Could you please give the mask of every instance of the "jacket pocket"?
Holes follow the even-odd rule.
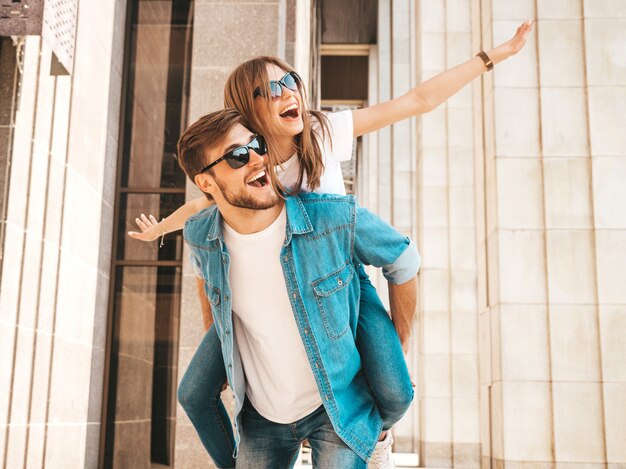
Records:
[[[338,269],[312,282],[311,284],[314,290],[320,313],[328,335],[331,338],[340,338],[348,329],[350,324],[349,319],[350,309],[349,304],[349,289],[346,288],[352,280],[354,276],[354,268],[348,260],[345,265]]]

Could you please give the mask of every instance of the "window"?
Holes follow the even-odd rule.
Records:
[[[366,106],[368,95],[369,44],[322,44],[320,53],[321,57],[320,77],[322,110],[326,112],[333,112],[350,109],[356,109]],[[359,162],[363,147],[361,137],[354,140],[352,159],[341,163],[345,187],[348,194],[356,193]]]
[[[116,196],[113,259],[109,305],[108,360],[105,379],[104,430],[101,452],[101,466],[111,468],[172,466],[173,462],[177,374],[177,359],[182,272],[182,234],[169,235],[160,249],[158,242],[146,243],[127,237],[127,230],[136,229],[134,218],[141,214],[152,214],[159,219],[167,216],[185,202],[185,177],[176,160],[176,143],[186,124],[191,48],[192,0],[133,0],[129,2],[120,144]]]

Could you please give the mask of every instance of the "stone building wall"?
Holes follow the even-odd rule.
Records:
[[[624,60],[626,3],[613,1],[383,0],[379,1],[379,40],[370,57],[370,105],[402,94],[411,86],[472,57],[476,52],[509,39],[521,22],[532,17],[538,21],[524,50],[468,86],[437,109],[413,121],[402,122],[365,138],[364,172],[359,184],[359,200],[417,240],[423,257],[418,318],[408,360],[417,384],[415,401],[407,417],[396,426],[396,450],[418,452],[425,467],[496,465],[618,465],[626,462],[624,368],[625,351],[618,338],[626,331],[623,282],[626,272],[625,155],[626,64]],[[385,297],[384,281],[378,277],[379,292]]]
[[[626,330],[626,297],[622,286],[626,271],[626,190],[623,182],[626,169],[626,141],[624,137],[626,66],[623,49],[626,44],[626,3],[611,1],[502,1],[480,1],[482,42],[487,45],[505,40],[518,22],[535,17],[538,23],[525,51],[486,77],[476,115],[482,115],[483,153],[478,159],[484,170],[480,189],[485,201],[477,212],[481,232],[478,241],[481,286],[479,294],[483,456],[500,466],[584,465],[588,467],[617,467],[626,463],[626,403],[623,335]]]
[[[123,51],[123,35],[126,1],[119,0],[108,2],[79,2],[74,65],[71,76],[50,76],[51,49],[38,35],[26,37],[20,91],[15,119],[10,172],[10,181],[0,296],[0,463],[4,467],[97,467],[99,445],[114,195]]]

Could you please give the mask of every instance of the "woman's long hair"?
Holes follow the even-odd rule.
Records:
[[[247,61],[238,66],[227,79],[224,92],[224,106],[235,108],[249,121],[252,131],[261,134],[267,142],[270,168],[273,168],[288,159],[292,154],[284,155],[278,153],[272,122],[262,122],[256,114],[254,107],[254,90],[259,86],[264,96],[271,96],[266,64],[273,64],[288,72],[296,72],[289,64],[275,57],[265,56],[260,56]],[[305,173],[307,177],[307,188],[312,191],[319,187],[321,174],[324,170],[323,155],[323,140],[330,137],[329,124],[328,120],[322,112],[307,109],[307,98],[303,83],[299,83],[302,107],[300,111],[304,126],[302,132],[294,137],[294,149],[299,159],[300,167],[297,183],[293,190],[295,194],[300,190]],[[277,193],[282,195],[290,193],[277,178],[274,170],[268,171],[271,183]],[[269,111],[271,110],[270,99],[265,99]],[[312,120],[317,120],[318,126],[312,127]]]

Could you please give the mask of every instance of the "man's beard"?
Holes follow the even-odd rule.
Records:
[[[260,201],[248,194],[242,193],[243,190],[238,193],[231,192],[223,185],[219,179],[214,177],[214,181],[219,187],[226,202],[235,207],[253,210],[265,210],[276,206],[279,200],[278,196],[274,192],[274,196],[271,200],[265,201]]]

